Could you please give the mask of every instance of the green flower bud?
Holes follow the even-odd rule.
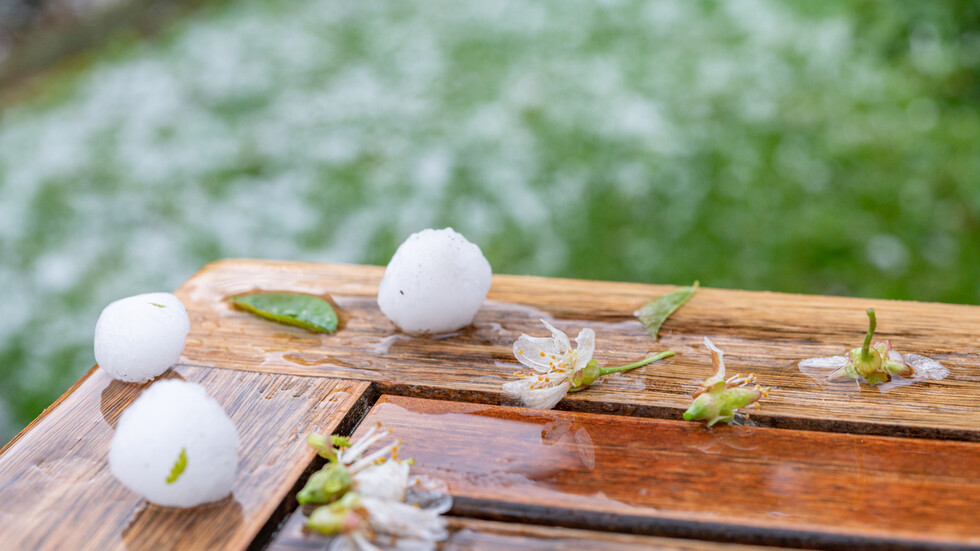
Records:
[[[311,475],[305,486],[297,495],[297,500],[300,504],[317,503],[331,503],[347,493],[352,484],[351,477],[345,465],[331,463]]]
[[[331,535],[341,533],[346,523],[347,517],[350,513],[349,511],[343,511],[337,512],[333,511],[327,506],[322,506],[315,509],[311,514],[308,520],[307,525],[310,529],[324,534]]]
[[[342,498],[328,505],[318,507],[311,514],[308,520],[307,525],[310,529],[324,534],[331,535],[350,531],[357,528],[364,520],[357,512],[361,504],[361,496],[355,492],[347,492]]]

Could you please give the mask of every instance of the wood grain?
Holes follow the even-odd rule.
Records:
[[[392,429],[403,442],[400,455],[417,460],[413,472],[445,479],[454,497],[453,513],[458,515],[717,540],[812,547],[923,548],[938,546],[973,548],[980,546],[980,476],[980,444],[749,427],[717,427],[711,430],[695,423],[568,412],[541,411],[389,396],[382,396],[353,437],[375,422]]]
[[[441,551],[497,551],[504,549],[519,551],[542,551],[558,549],[570,551],[580,551],[601,549],[605,551],[644,551],[649,550],[672,551],[763,551],[767,549],[777,551],[779,548],[747,546],[736,544],[604,532],[556,527],[449,517],[450,537],[437,548]],[[307,516],[300,510],[296,510],[283,527],[266,551],[308,551],[325,549],[330,543],[330,538],[304,530]]]
[[[0,547],[7,549],[95,550],[124,549],[246,549],[312,462],[314,455],[305,442],[305,435],[312,430],[332,432],[369,386],[362,382],[182,366],[166,375],[200,383],[225,409],[240,431],[240,467],[232,495],[220,502],[188,510],[171,509],[148,504],[113,478],[106,463],[109,443],[121,413],[146,386],[113,381],[102,369],[96,369],[0,454]]]
[[[489,297],[472,326],[454,334],[415,338],[400,333],[381,313],[374,301],[382,267],[230,260],[208,265],[177,291],[191,313],[192,329],[183,359],[186,364],[294,374],[339,377],[375,381],[386,392],[503,404],[500,387],[518,367],[511,353],[512,342],[522,333],[546,335],[538,318],[545,318],[572,335],[585,326],[597,330],[596,358],[605,365],[628,363],[668,348],[679,353],[674,358],[625,374],[608,377],[589,390],[566,398],[558,409],[680,419],[698,380],[710,375],[710,359],[701,342],[705,334],[724,350],[730,372],[755,372],[762,383],[773,387],[772,394],[752,416],[761,426],[980,441],[980,307],[711,289],[703,288],[663,326],[661,342],[655,343],[631,314],[644,302],[674,287],[495,275]],[[830,386],[802,374],[795,365],[800,359],[838,354],[861,343],[867,320],[863,311],[870,306],[878,311],[879,337],[891,339],[897,351],[929,355],[952,369],[949,379],[898,388],[886,393],[874,388]],[[255,318],[230,306],[229,297],[254,290],[284,290],[330,296],[343,310],[344,327],[335,335],[315,335]]]

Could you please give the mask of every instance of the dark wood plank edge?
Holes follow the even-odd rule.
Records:
[[[859,549],[876,551],[895,550],[910,551],[933,550],[977,550],[973,545],[941,544],[894,538],[883,538],[783,529],[775,525],[765,527],[741,526],[723,523],[683,519],[646,517],[569,509],[454,496],[451,515],[501,522],[512,522],[641,535],[730,543],[833,551]]]
[[[480,533],[510,537],[523,537],[544,540],[551,538],[573,538],[577,540],[598,543],[624,544],[632,547],[648,549],[696,549],[709,548],[713,550],[752,551],[786,549],[769,547],[763,548],[753,547],[727,542],[707,542],[701,539],[687,539],[665,538],[616,532],[602,532],[571,528],[521,523],[505,523],[465,517],[454,517],[447,517],[450,530],[454,533],[464,530],[473,530]]]
[[[295,496],[302,488],[309,477],[327,462],[319,456],[314,456],[314,460],[309,464],[271,516],[266,522],[248,547],[248,551],[259,551],[268,548],[298,506]],[[334,433],[349,437],[379,399],[380,394],[372,383],[360,395],[354,404],[347,411]]]
[[[750,422],[759,427],[797,430],[938,440],[980,442],[980,431],[960,430],[870,422],[822,419],[767,414],[764,408],[760,410],[751,410]],[[604,414],[670,420],[681,420],[684,409],[667,406],[636,405],[627,403],[589,400],[588,391],[583,391],[560,402],[554,409],[560,411]],[[379,393],[410,397],[505,406],[517,405],[502,394],[475,390],[461,390],[435,386],[391,383],[373,380],[372,385]]]

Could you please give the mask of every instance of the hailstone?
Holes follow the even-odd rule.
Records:
[[[484,301],[491,284],[492,269],[479,248],[450,227],[441,230],[427,229],[411,235],[399,246],[387,267],[378,292],[378,304],[382,312],[404,332],[422,334],[450,332],[469,325]]]
[[[117,300],[106,307],[100,316],[95,329],[94,348],[96,362],[115,379],[130,382],[145,382],[160,375],[177,362],[183,350],[190,325],[186,309],[177,297],[169,293],[148,293]]]
[[[150,502],[163,506],[188,507],[219,500],[229,495],[237,472],[239,437],[235,426],[222,407],[197,383],[168,379],[153,383],[122,414],[111,442],[108,458],[111,472],[124,485]]]

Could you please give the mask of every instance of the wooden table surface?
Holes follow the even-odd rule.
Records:
[[[674,287],[495,275],[489,298],[470,327],[444,336],[412,337],[399,333],[377,308],[375,298],[383,267],[229,260],[208,265],[176,291],[190,314],[191,330],[180,363],[164,375],[199,382],[229,413],[241,433],[241,463],[232,495],[222,502],[186,511],[149,505],[110,476],[106,456],[117,418],[147,385],[121,384],[96,367],[0,451],[0,549],[324,549],[329,541],[303,531],[304,510],[296,508],[294,492],[318,461],[303,440],[308,431],[353,433],[364,419],[394,428],[420,472],[446,480],[454,497],[452,533],[442,549],[749,549],[753,545],[816,548],[980,548],[980,307],[704,289],[664,324],[657,343],[631,315],[639,306]],[[628,363],[670,348],[676,357],[605,379],[546,412],[514,407],[500,389],[518,367],[510,347],[521,333],[545,336],[542,318],[573,335],[585,326],[596,330],[596,359],[607,365]],[[888,390],[826,384],[799,371],[799,359],[838,354],[861,343],[868,306],[878,311],[878,337],[890,339],[898,351],[932,356],[951,369],[949,378]],[[679,420],[699,380],[711,375],[710,357],[700,342],[706,335],[725,351],[729,372],[752,372],[773,391],[751,415],[756,426],[706,428]],[[324,296],[338,305],[343,327],[333,335],[318,335],[268,322],[231,308],[229,297],[256,290],[304,292]]]

